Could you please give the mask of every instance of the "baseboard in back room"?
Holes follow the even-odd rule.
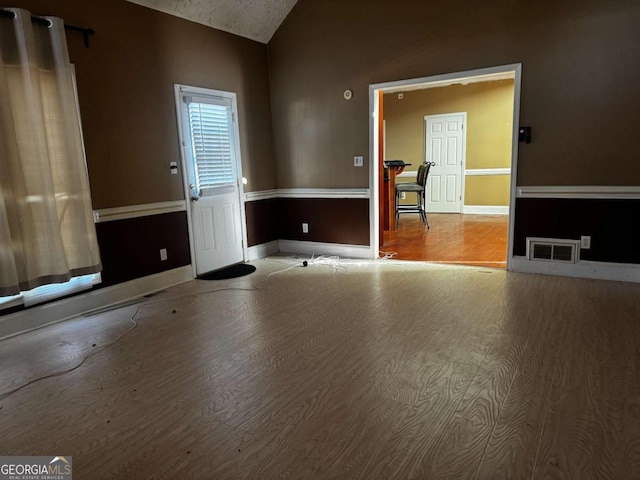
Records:
[[[494,215],[509,215],[509,206],[492,206],[470,205],[464,205],[463,208],[463,214],[471,214]]]

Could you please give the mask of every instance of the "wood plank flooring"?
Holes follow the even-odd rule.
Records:
[[[142,303],[67,321],[0,342],[0,455],[73,455],[74,479],[476,479],[640,479],[640,284],[508,273],[502,270],[396,261],[300,263],[302,259],[274,257],[256,262],[256,274],[226,281],[194,281],[168,289]],[[3,394],[37,378],[73,368],[89,355],[79,368],[31,384],[10,395]]]
[[[384,244],[380,251],[386,253],[394,253],[393,258],[401,260],[415,260],[496,268],[506,268],[508,228],[508,215],[433,214],[428,214],[430,229],[425,228],[418,215],[401,215],[397,230],[384,232]]]

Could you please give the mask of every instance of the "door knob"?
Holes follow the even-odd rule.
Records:
[[[199,200],[201,193],[201,191],[197,191],[196,188],[197,187],[193,184],[190,184],[189,186],[193,193],[190,200],[194,202]]]

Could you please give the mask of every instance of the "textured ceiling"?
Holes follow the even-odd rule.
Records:
[[[131,2],[228,32],[264,43],[268,43],[272,36],[298,0],[127,0]]]

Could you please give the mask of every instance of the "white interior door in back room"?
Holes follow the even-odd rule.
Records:
[[[466,112],[425,116],[425,151],[426,161],[434,163],[429,174],[426,199],[426,211],[433,213],[462,213],[463,184],[464,172]]]

